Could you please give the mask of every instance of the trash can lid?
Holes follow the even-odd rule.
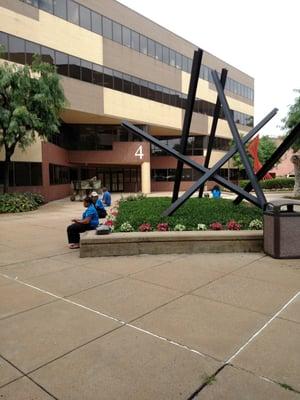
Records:
[[[280,199],[278,200],[273,200],[267,203],[266,202],[265,210],[271,210],[269,209],[279,212],[281,208],[281,207],[291,205],[299,205],[300,207],[300,201],[291,199]]]

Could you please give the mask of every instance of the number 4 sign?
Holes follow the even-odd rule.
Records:
[[[143,150],[143,148],[141,144],[137,149],[135,153],[135,156],[140,158],[140,160],[143,159],[144,155]]]

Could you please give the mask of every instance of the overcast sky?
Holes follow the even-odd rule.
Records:
[[[283,133],[280,128],[282,119],[287,113],[288,105],[293,103],[296,96],[292,89],[300,89],[300,55],[299,46],[300,32],[299,28],[300,0],[181,0],[119,0],[124,4],[216,56],[240,69],[255,78],[255,124],[264,117],[272,108],[277,107],[279,112],[261,133],[276,136]]]

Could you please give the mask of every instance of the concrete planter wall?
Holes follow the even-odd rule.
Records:
[[[203,231],[167,232],[143,232],[121,233],[115,233],[107,235],[96,235],[94,231],[87,231],[81,238],[80,257],[120,256],[128,255],[149,254],[206,253],[253,252],[261,252],[263,249],[263,231]]]

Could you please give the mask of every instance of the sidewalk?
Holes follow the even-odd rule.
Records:
[[[221,399],[228,400],[299,399],[300,385],[299,375],[300,365],[300,260],[275,260],[260,254],[147,255],[127,257],[80,259],[78,250],[69,250],[66,244],[66,228],[71,219],[82,212],[82,204],[62,199],[48,204],[31,213],[0,216],[0,398],[13,400],[46,399],[99,400],[113,399],[132,400]]]

